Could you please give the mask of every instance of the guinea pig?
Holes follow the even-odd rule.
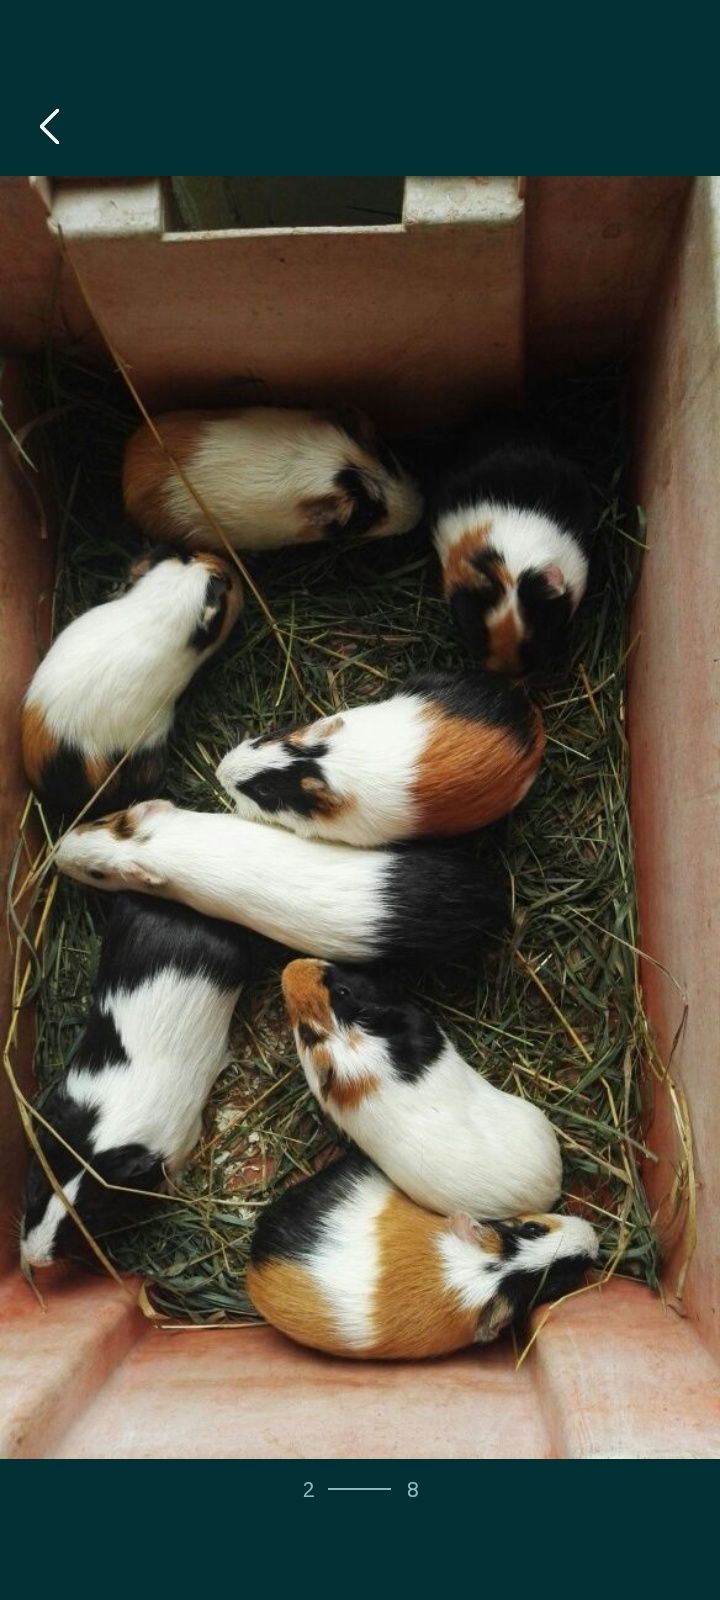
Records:
[[[305,839],[226,814],[202,813],[176,808],[168,801],[152,800],[91,824],[79,826],[63,837],[57,852],[57,867],[83,883],[102,889],[135,888],[182,901],[207,914],[240,922],[293,949],[355,962],[403,955],[450,956],[507,925],[507,899],[492,871],[461,852],[439,848],[408,851],[367,851]]]
[[[24,700],[21,731],[24,767],[33,788],[50,810],[70,819],[82,810],[104,782],[105,786],[91,811],[128,803],[156,790],[163,777],[166,747],[177,700],[197,670],[224,643],[242,607],[241,585],[233,565],[212,553],[181,553],[164,546],[144,554],[131,568],[127,592],[80,615],[60,633],[34,675]],[[124,755],[126,760],[112,778],[106,781]]]
[[[246,740],[224,757],[216,776],[235,803],[236,811],[250,819],[272,821],[305,835],[345,841],[357,846],[377,846],[424,835],[451,835],[474,831],[503,817],[523,798],[537,775],[545,743],[542,719],[521,688],[494,675],[477,673],[455,678],[441,674],[418,675],[389,699],[353,708],[287,734]]]
[[[387,995],[378,977],[316,960],[291,961],[282,974],[282,988],[299,1055],[310,1090],[333,1121],[415,1202],[444,1215],[463,1209],[480,1216],[509,1217],[524,1211],[546,1210],[558,1201],[563,1168],[556,1132],[542,1111],[529,1101],[497,1089],[466,1063],[434,1020],[416,1005]]]
[[[557,656],[566,638],[569,623],[586,589],[591,542],[596,518],[591,490],[579,466],[545,446],[519,442],[498,445],[476,455],[469,464],[444,476],[436,488],[431,516],[434,541],[442,565],[443,585],[457,628],[478,660],[490,670],[518,674],[543,666]]]
[[[578,1217],[542,1215],[478,1222],[464,1212],[445,1218],[415,1205],[365,1158],[353,1151],[314,1176],[290,1188],[262,1214],[254,1234],[246,1280],[250,1300],[267,1321],[298,1342],[331,1354],[364,1359],[419,1358],[443,1355],[474,1343],[488,1343],[535,1305],[558,1298],[576,1286],[598,1257],[598,1239],[591,1225]]]
[[[254,550],[356,534],[377,537],[406,532],[419,522],[423,509],[419,490],[365,416],[349,408],[325,411],[251,407],[238,410],[172,412],[156,418],[157,429],[171,455],[235,548]],[[203,513],[146,424],[128,442],[123,465],[123,492],[126,509],[141,527],[155,537],[207,544],[209,533]]]
[[[80,1156],[108,1183],[132,1189],[158,1189],[165,1174],[181,1169],[200,1136],[203,1106],[226,1059],[229,1023],[248,969],[248,935],[236,925],[204,917],[184,907],[124,893],[116,898],[105,933],[91,1007],[70,1071],[50,1089],[42,1104],[42,1116],[66,1143],[62,1145],[39,1120],[34,1123],[36,1138],[66,1197],[93,1237],[123,1222],[128,1195],[102,1186],[76,1158]],[[31,1153],[26,1180],[20,1254],[24,1267],[44,1267],[81,1244],[78,1228],[50,1183],[36,1154]]]

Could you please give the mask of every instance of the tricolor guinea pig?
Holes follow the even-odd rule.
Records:
[[[442,566],[444,591],[458,629],[479,661],[492,670],[518,675],[541,666],[556,657],[566,638],[569,623],[586,589],[591,541],[596,519],[591,489],[578,465],[542,445],[508,443],[478,453],[469,464],[444,476],[436,488],[431,516],[434,540]]]
[[[364,1157],[353,1152],[314,1176],[290,1188],[262,1214],[254,1235],[246,1280],[249,1297],[264,1319],[301,1344],[335,1355],[365,1359],[413,1359],[443,1355],[475,1343],[487,1344],[535,1305],[558,1298],[573,1289],[598,1257],[598,1240],[591,1225],[578,1217],[542,1215],[478,1222],[465,1212],[443,1218],[413,1203]]]
[[[282,974],[283,992],[298,1051],[310,1089],[332,1120],[416,1203],[446,1216],[458,1209],[501,1218],[553,1206],[561,1193],[562,1166],[557,1133],[539,1108],[523,1098],[500,1091],[466,1063],[434,1020],[416,1005],[388,995],[377,976],[314,960],[291,961]]]
[[[157,789],[164,773],[166,746],[177,700],[201,665],[224,643],[242,607],[241,587],[234,566],[213,553],[179,553],[163,545],[138,559],[131,569],[127,592],[80,615],[59,634],[33,677],[22,710],[22,752],[27,777],[45,805],[70,820],[102,787],[94,811],[141,798]],[[120,769],[109,777],[124,756]]]
[[[69,1072],[44,1097],[41,1108],[44,1123],[35,1120],[33,1131],[66,1199],[94,1237],[125,1221],[126,1208],[133,1203],[121,1189],[157,1189],[165,1176],[183,1167],[201,1133],[202,1110],[215,1080],[225,1063],[231,1017],[248,969],[248,935],[236,925],[204,917],[183,907],[125,893],[115,900],[105,934],[90,1012]],[[25,1268],[45,1266],[80,1245],[79,1231],[33,1151],[27,1172],[20,1255]],[[79,1156],[108,1184],[122,1188],[106,1188],[87,1172]],[[65,1143],[54,1137],[43,1124],[48,1123]]]
[[[224,758],[216,773],[241,816],[278,823],[301,834],[345,841],[357,846],[376,846],[424,835],[454,835],[473,831],[504,816],[523,798],[537,774],[545,743],[541,717],[521,688],[491,674],[475,673],[456,678],[436,673],[413,679],[389,699],[345,711],[286,734],[246,740]]]
[[[229,918],[291,948],[355,962],[402,956],[450,956],[507,925],[507,900],[493,872],[458,850],[368,851],[303,838],[231,816],[189,811],[155,799],[91,824],[79,826],[65,835],[57,851],[57,867],[82,882],[101,889],[133,888],[180,900],[209,915]]]
[[[155,424],[169,452],[235,548],[254,550],[356,534],[377,537],[405,532],[417,525],[423,510],[418,488],[363,415],[346,407],[333,412],[254,407],[237,410],[173,412],[158,417]],[[128,441],[123,468],[123,493],[127,511],[151,536],[207,544],[209,533],[205,516],[146,424]]]

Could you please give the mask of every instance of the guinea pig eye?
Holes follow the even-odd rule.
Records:
[[[272,799],[272,787],[269,782],[260,781],[255,783],[254,787],[256,797],[261,801],[266,801]]]
[[[88,876],[94,880],[101,881],[105,879],[106,875],[104,872],[98,869],[88,869]]]
[[[348,988],[341,985],[339,985],[334,987],[334,997],[341,1000],[350,998],[350,992]]]

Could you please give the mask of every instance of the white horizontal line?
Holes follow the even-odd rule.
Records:
[[[392,1492],[391,1486],[328,1486],[328,1492]]]

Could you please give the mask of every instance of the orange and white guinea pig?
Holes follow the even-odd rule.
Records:
[[[414,1359],[441,1356],[475,1343],[487,1344],[536,1304],[554,1300],[575,1287],[598,1257],[598,1239],[591,1225],[578,1217],[535,1214],[506,1221],[477,1221],[464,1212],[446,1218],[420,1208],[399,1191],[368,1159],[354,1151],[314,1176],[290,1188],[262,1214],[254,1235],[246,1282],[250,1300],[266,1320],[297,1342],[331,1354],[362,1359]]]
[[[412,679],[389,699],[350,709],[288,733],[246,739],[223,758],[216,777],[231,797],[239,814],[249,819],[274,822],[299,833],[371,848],[416,837],[465,834],[494,822],[516,806],[534,782],[546,742],[541,718],[522,688],[493,674],[474,673],[461,676],[430,674]]]
[[[24,767],[33,788],[50,810],[71,819],[102,789],[89,815],[153,795],[161,783],[176,701],[204,662],[223,645],[243,606],[241,585],[234,565],[213,552],[180,552],[163,544],[142,555],[131,567],[127,591],[79,616],[58,635],[32,679],[23,704],[21,726]]]
[[[326,412],[250,406],[239,410],[173,412],[156,417],[155,424],[172,462],[146,423],[127,444],[123,469],[123,494],[127,512],[150,536],[204,545],[214,541],[205,517],[172,463],[178,465],[235,548],[257,550],[354,534],[378,537],[406,532],[419,522],[423,507],[419,490],[365,416],[348,407]]]

